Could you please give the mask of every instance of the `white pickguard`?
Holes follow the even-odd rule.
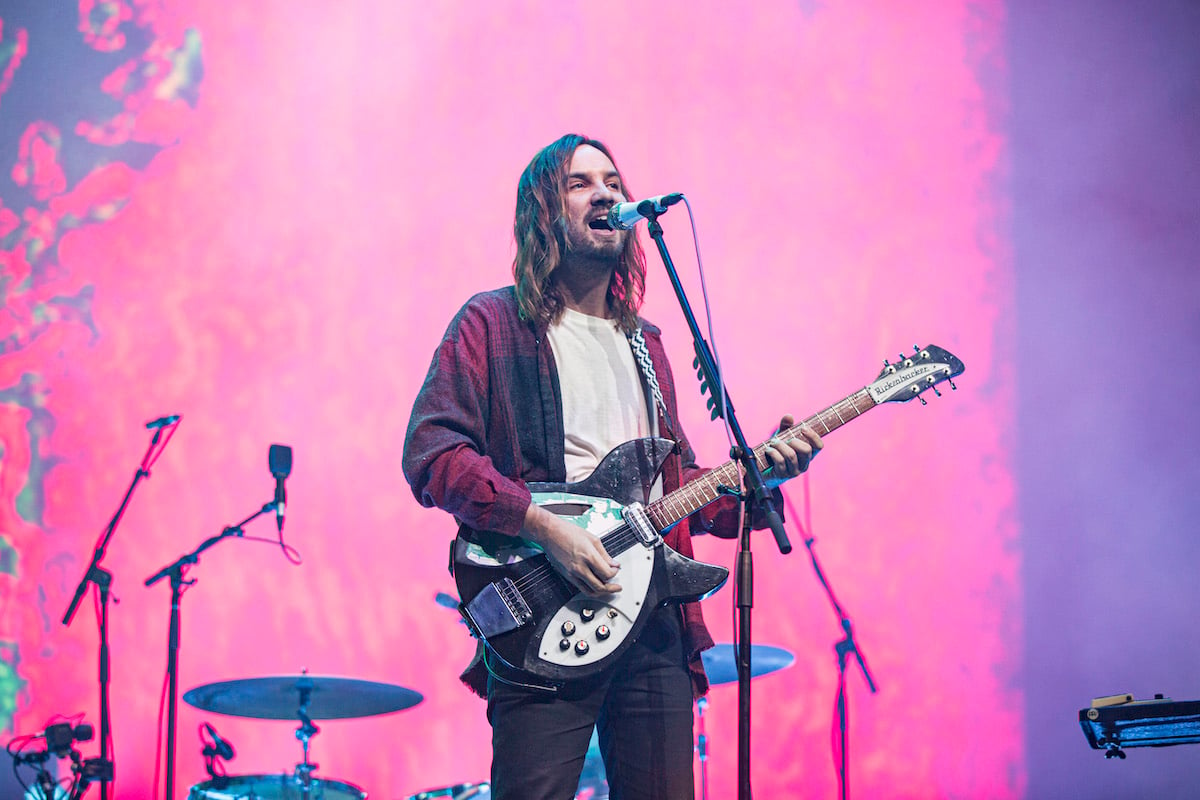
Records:
[[[641,612],[653,573],[655,549],[637,542],[614,558],[621,567],[615,579],[623,588],[620,592],[598,598],[579,593],[564,605],[546,626],[539,657],[546,662],[565,667],[588,665],[606,658],[623,642]],[[564,493],[534,494],[534,501],[597,536],[602,536],[622,523],[622,505],[611,499]],[[599,636],[596,630],[603,625],[610,630],[606,639]],[[585,608],[595,613],[590,622],[583,618]],[[586,653],[580,653],[578,647],[580,640],[588,645]],[[564,623],[575,629],[569,634],[564,633]],[[565,649],[559,645],[565,640],[569,644]]]

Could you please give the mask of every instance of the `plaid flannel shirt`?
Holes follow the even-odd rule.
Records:
[[[416,498],[424,506],[442,508],[468,528],[518,536],[532,496],[525,482],[565,482],[564,438],[559,377],[545,330],[519,319],[513,286],[476,295],[467,302],[451,322],[437,350],[413,408],[404,445],[402,468]],[[732,498],[724,498],[671,528],[663,537],[667,544],[683,555],[692,557],[691,528],[698,525],[724,538],[737,537],[738,509]],[[682,604],[683,637],[696,698],[709,688],[699,653],[713,645],[698,603]],[[672,436],[680,446],[668,457],[662,472],[665,493],[703,473],[683,432],[676,427]],[[678,420],[673,379],[658,329],[642,320],[643,332],[671,420]],[[461,678],[478,694],[486,694],[486,671],[477,656]],[[659,431],[667,431],[667,423],[659,414]]]

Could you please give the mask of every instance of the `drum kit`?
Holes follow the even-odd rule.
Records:
[[[415,706],[424,700],[419,692],[396,685],[343,677],[302,674],[231,680],[201,685],[184,693],[183,700],[195,708],[223,715],[269,720],[296,720],[299,724],[294,734],[302,747],[302,761],[289,773],[230,776],[209,768],[211,779],[190,787],[189,800],[366,800],[367,793],[352,783],[315,776],[316,765],[309,760],[310,740],[321,730],[313,721],[358,718],[397,712]],[[595,733],[585,759],[577,800],[607,800],[608,789]],[[702,654],[711,685],[737,682],[736,655],[733,645],[718,645]],[[408,796],[405,800],[491,800],[490,786],[487,782],[459,784],[422,791]],[[752,678],[787,667],[795,658],[783,648],[755,645],[752,652]],[[700,754],[702,773],[706,768],[707,751],[702,701],[700,707]]]
[[[303,759],[290,774],[230,776],[218,774],[209,766],[210,779],[191,788],[188,800],[365,800],[367,793],[350,783],[314,777],[316,766],[309,759],[310,739],[321,730],[313,721],[367,717],[412,708],[424,699],[419,692],[391,684],[341,677],[302,675],[265,677],[225,681],[203,685],[190,690],[183,695],[184,701],[199,709],[225,715],[272,720],[296,719],[300,723],[294,734],[302,746]]]

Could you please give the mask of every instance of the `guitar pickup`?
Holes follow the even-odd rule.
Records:
[[[532,620],[532,612],[510,578],[487,584],[469,603],[459,605],[459,611],[475,636],[487,640],[516,629]]]
[[[642,503],[634,502],[622,509],[622,514],[625,520],[642,544],[648,548],[655,547],[662,541],[658,531],[650,520]]]

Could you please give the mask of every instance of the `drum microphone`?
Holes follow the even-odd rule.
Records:
[[[210,724],[206,722],[202,725],[213,741],[213,746],[206,745],[204,749],[203,755],[209,755],[218,757],[225,760],[232,760],[235,756],[235,751],[232,745],[227,741],[222,738]]]
[[[94,734],[93,726],[85,723],[74,725],[70,723],[61,723],[50,725],[40,734],[33,738],[45,739],[47,749],[40,760],[45,761],[50,754],[62,758],[68,755],[74,742],[83,742],[91,740]]]
[[[269,468],[276,481],[274,503],[277,521],[277,529],[282,536],[285,516],[286,493],[284,483],[292,469],[292,449],[287,445],[271,444],[269,450]]]
[[[672,193],[667,195],[657,196],[643,200],[617,203],[610,208],[606,218],[594,220],[589,226],[594,229],[628,230],[633,228],[638,222],[662,214],[671,206],[683,199],[683,193]]]

